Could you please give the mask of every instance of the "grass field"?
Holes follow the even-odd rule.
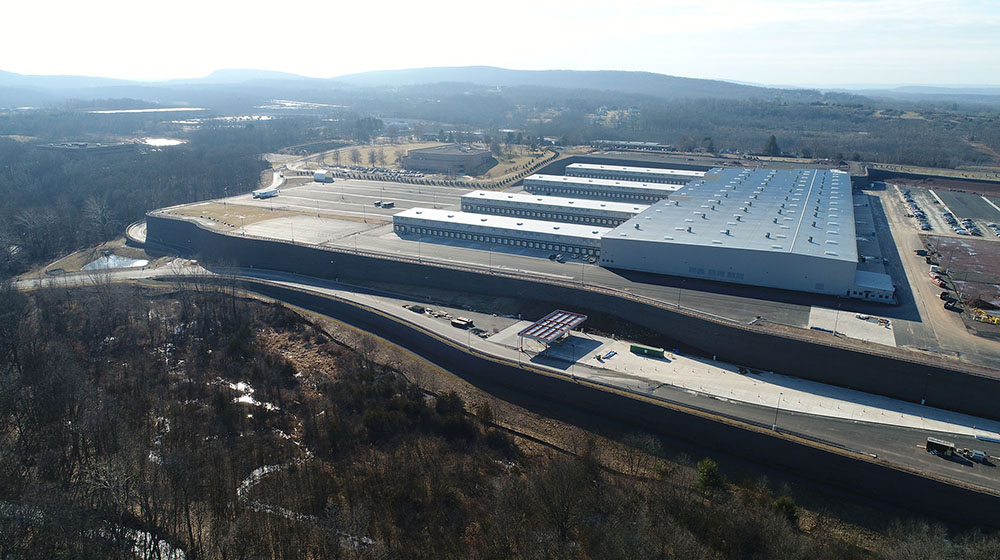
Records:
[[[216,202],[210,202],[201,204],[180,207],[170,211],[171,214],[193,217],[207,217],[235,225],[238,230],[241,224],[245,225],[276,218],[292,216],[304,213],[284,210],[270,210],[264,207],[236,204],[224,204]]]
[[[532,151],[528,148],[523,146],[511,146],[508,154],[495,165],[480,177],[487,179],[495,179],[521,170],[521,166],[533,164],[545,156],[543,151]]]
[[[376,162],[375,166],[386,168],[402,169],[400,158],[406,155],[407,150],[424,148],[445,145],[441,142],[421,142],[379,146],[349,146],[325,152],[321,156],[322,163],[326,165],[337,165],[338,163],[335,153],[339,153],[339,165],[354,165],[351,156],[353,150],[358,150],[360,157],[360,166],[371,166],[370,153],[377,153],[381,150],[385,159],[384,165]]]

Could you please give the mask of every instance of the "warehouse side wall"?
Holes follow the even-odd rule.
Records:
[[[602,238],[601,265],[607,267],[686,277],[699,278],[791,290],[845,296],[854,284],[856,262],[771,251],[754,251],[746,249],[647,241],[625,238],[617,238],[610,234]]]

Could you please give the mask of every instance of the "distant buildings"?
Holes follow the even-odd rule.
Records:
[[[402,162],[404,168],[411,171],[418,171],[428,173],[437,173],[451,175],[475,175],[484,171],[494,162],[490,151],[457,144],[451,144],[443,146],[409,150]]]

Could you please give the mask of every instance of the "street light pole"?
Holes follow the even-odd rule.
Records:
[[[772,426],[772,430],[777,431],[777,424],[778,412],[780,407],[780,403],[783,393],[779,391],[779,396],[776,404],[774,420]]]

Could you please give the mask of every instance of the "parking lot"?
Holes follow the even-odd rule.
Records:
[[[912,225],[921,231],[943,236],[976,237],[1000,239],[1000,205],[986,197],[973,194],[949,191],[942,191],[893,185],[893,189],[906,210],[907,215],[913,220]]]
[[[420,185],[338,178],[332,183],[309,182],[301,186],[281,189],[277,197],[265,199],[252,199],[247,195],[231,198],[231,202],[255,206],[317,214],[332,214],[340,217],[359,218],[364,221],[370,217],[383,222],[391,222],[392,216],[402,210],[414,207],[443,208],[457,208],[461,197],[468,189],[451,187]],[[376,201],[391,202],[393,207],[375,206]]]

